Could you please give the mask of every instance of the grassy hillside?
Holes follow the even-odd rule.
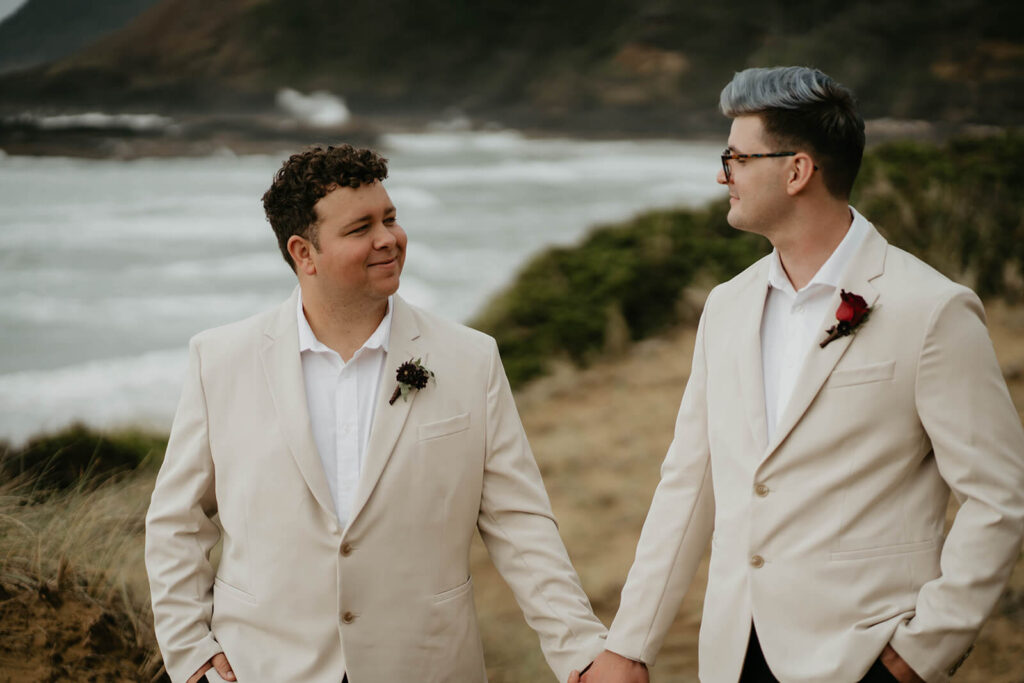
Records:
[[[892,143],[873,149],[866,157],[852,201],[895,244],[919,256],[951,278],[971,286],[982,297],[1003,297],[1014,302],[1024,300],[1024,175],[1024,130],[993,137],[955,139],[940,147],[915,143]]]
[[[728,206],[722,202],[707,209],[651,212],[621,224],[597,229],[576,246],[548,249],[530,260],[507,289],[487,305],[472,324],[496,336],[511,381],[516,385],[545,373],[551,364],[566,360],[582,366],[604,351],[613,351],[679,323],[691,321],[700,308],[692,303],[716,283],[730,278],[771,249],[765,239],[729,228],[725,219]],[[974,287],[982,297],[1002,297],[1014,302],[1024,298],[1024,157],[1024,133],[1015,132],[993,137],[955,139],[942,146],[914,143],[891,143],[869,150],[851,202],[894,244],[919,256],[950,277]]]
[[[470,324],[497,337],[506,371],[514,385],[545,373],[552,358],[569,360],[581,366],[605,351],[615,352],[634,341],[656,334],[679,322],[695,320],[703,300],[699,291],[737,273],[766,252],[766,242],[753,235],[732,230],[725,221],[727,204],[718,203],[704,210],[676,210],[644,214],[624,224],[597,228],[578,246],[552,248],[536,256],[522,268],[511,286],[488,304],[483,313]],[[695,304],[686,296],[689,287],[697,288]]]
[[[79,50],[105,35],[121,28],[147,8],[155,4],[158,0],[106,0],[102,2],[82,2],[78,0],[29,0],[0,24],[0,73],[14,69],[21,69],[62,58]]]
[[[167,682],[153,632],[147,584],[142,562],[144,518],[158,462],[162,459],[165,439],[136,433],[100,434],[77,426],[54,435],[37,438],[19,450],[0,445],[0,683],[34,683],[40,681],[103,682],[117,680]]]
[[[436,113],[451,105],[481,116],[497,116],[510,125],[685,134],[722,125],[714,111],[720,89],[737,69],[783,63],[814,64],[857,90],[867,116],[1010,124],[1018,121],[1024,105],[1024,40],[1017,29],[1024,17],[1022,4],[1008,0],[862,0],[842,2],[737,0],[728,4],[679,0],[539,1],[446,2],[353,0],[342,7],[326,0],[165,0],[120,33],[72,57],[1,84],[8,101],[55,101],[200,107],[235,102],[270,104],[267,95],[284,86],[306,90],[326,89],[345,96],[358,112],[417,110]]]

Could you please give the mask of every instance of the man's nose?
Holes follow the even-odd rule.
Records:
[[[716,181],[720,184],[725,185],[729,184],[730,180],[725,176],[724,169],[719,169],[719,170],[716,176]]]
[[[374,247],[378,249],[388,248],[396,243],[396,238],[392,230],[382,223],[377,223],[374,228]]]

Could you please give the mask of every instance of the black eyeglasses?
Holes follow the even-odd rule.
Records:
[[[736,153],[726,148],[721,155],[721,159],[725,178],[727,182],[731,179],[731,171],[729,162],[732,160],[741,160],[761,158],[786,157],[795,156],[798,152],[779,152],[752,154],[744,154]]]

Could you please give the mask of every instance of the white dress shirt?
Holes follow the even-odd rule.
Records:
[[[777,249],[770,254],[766,300],[761,328],[761,344],[766,413],[769,442],[773,438],[778,422],[792,394],[796,380],[806,355],[824,339],[827,327],[836,322],[828,316],[828,306],[848,264],[869,231],[869,222],[850,206],[853,221],[844,238],[810,281],[800,291],[795,291],[783,267]],[[821,326],[828,319],[829,325]]]
[[[378,327],[346,364],[339,354],[316,338],[304,314],[300,291],[297,313],[299,343],[307,403],[314,440],[322,462],[340,526],[344,529],[349,520],[373,421],[378,390],[387,354],[393,310],[392,297],[388,298],[387,312]]]

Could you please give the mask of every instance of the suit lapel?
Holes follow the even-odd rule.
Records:
[[[774,437],[767,448],[763,459],[770,457],[782,443],[807,411],[823,385],[856,337],[856,333],[836,339],[824,348],[820,348],[819,343],[825,338],[825,330],[836,323],[835,314],[840,304],[840,290],[855,293],[864,298],[868,306],[874,305],[878,298],[878,292],[869,282],[883,272],[887,241],[871,226],[861,245],[840,280],[840,285],[834,294],[820,326],[820,334],[805,359],[797,379],[792,395],[781,416]]]
[[[313,438],[307,403],[303,373],[298,343],[297,309],[299,290],[297,286],[291,297],[281,305],[277,314],[265,330],[261,356],[271,396],[278,418],[278,422],[290,452],[311,492],[319,504],[334,517],[335,512],[323,465]]]
[[[350,520],[350,527],[365,506],[394,450],[412,406],[420,392],[415,390],[404,400],[400,398],[390,405],[389,401],[396,386],[396,373],[399,365],[407,361],[419,358],[429,369],[428,356],[419,343],[420,334],[411,308],[396,294],[393,298],[394,309],[386,361],[378,390],[373,422]]]
[[[763,453],[767,446],[767,432],[761,342],[761,327],[764,309],[767,284],[767,259],[762,259],[758,268],[751,272],[751,278],[738,297],[738,308],[731,318],[739,321],[736,337],[737,349],[735,356],[744,409],[759,453]]]

